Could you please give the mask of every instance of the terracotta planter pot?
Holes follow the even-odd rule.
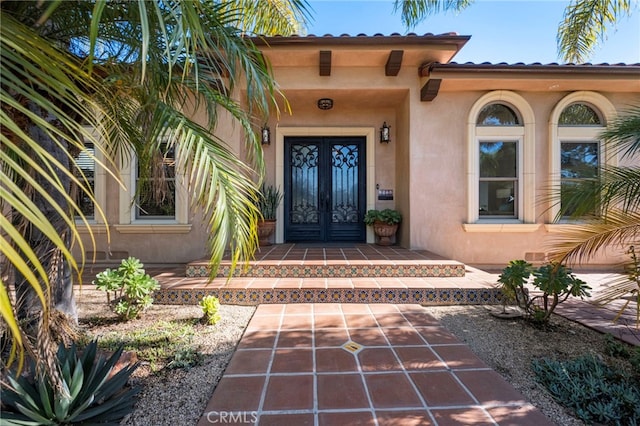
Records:
[[[388,246],[393,244],[391,237],[395,235],[399,224],[393,224],[391,225],[384,222],[376,221],[373,225],[374,232],[379,238],[377,244],[383,246]]]
[[[267,220],[263,220],[258,222],[258,230],[259,246],[270,246],[271,244],[269,239],[275,230],[276,224],[276,220],[269,219]]]

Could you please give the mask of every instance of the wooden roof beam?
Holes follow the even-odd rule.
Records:
[[[404,50],[391,50],[387,61],[385,67],[385,76],[397,76],[400,70],[402,63],[403,54]]]
[[[442,79],[428,79],[421,89],[420,96],[421,101],[425,102],[434,100],[438,94],[440,86]]]
[[[332,51],[328,50],[321,50],[319,54],[319,76],[331,76],[331,59]]]

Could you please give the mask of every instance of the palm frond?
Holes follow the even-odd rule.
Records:
[[[611,209],[603,219],[594,219],[572,225],[562,232],[552,241],[552,245],[549,250],[549,256],[552,261],[560,263],[567,262],[579,262],[584,259],[590,258],[600,251],[607,247],[612,248],[618,247],[622,252],[627,246],[640,244],[640,212],[636,211],[625,212]]]
[[[631,0],[574,0],[566,7],[563,19],[558,26],[557,40],[558,52],[566,62],[582,63],[589,54],[593,51],[599,40],[603,39],[608,26],[613,25],[619,17],[630,13]]]
[[[598,180],[572,182],[572,185],[558,186],[551,189],[549,198],[543,199],[559,209],[555,219],[557,221],[568,217],[574,220],[581,220],[591,215],[597,217],[604,215],[610,208],[618,208],[624,211],[632,211],[640,209],[640,167],[618,167],[605,165],[601,168]]]
[[[288,36],[294,34],[302,34],[305,30],[305,25],[311,18],[309,11],[310,7],[306,0],[233,0],[224,2],[224,10],[228,15],[231,24],[245,33],[253,35],[265,35],[270,36],[275,35]]]
[[[620,299],[627,299],[620,308],[614,320],[617,321],[623,314],[631,302],[635,297],[636,307],[636,327],[640,327],[640,260],[637,255],[635,247],[631,246],[627,252],[630,256],[630,260],[625,266],[625,274],[606,283],[606,289],[598,294],[594,299],[593,302],[601,306],[609,304]]]
[[[624,111],[608,125],[607,129],[601,135],[607,142],[612,149],[613,153],[621,154],[623,159],[627,157],[631,157],[640,154],[640,106],[636,105],[631,107]]]
[[[255,172],[251,166],[245,163],[219,139],[212,136],[206,129],[190,120],[176,110],[161,104],[157,114],[157,122],[163,125],[161,139],[169,142],[176,150],[177,165],[180,173],[185,173],[190,183],[191,202],[205,212],[205,219],[209,225],[208,241],[211,258],[212,271],[216,271],[226,249],[231,249],[232,271],[239,260],[250,260],[257,247],[257,234],[255,228],[258,216],[256,207],[247,200],[252,200],[256,191]]]
[[[405,27],[409,29],[413,28],[417,25],[425,20],[428,16],[450,11],[457,13],[465,9],[474,2],[472,0],[394,0],[394,13],[400,11],[402,21]]]
[[[41,37],[2,9],[0,32],[0,69],[3,79],[0,89],[0,123],[2,130],[0,155],[2,186],[2,211],[10,211],[13,220],[3,220],[2,251],[3,257],[26,281],[34,291],[44,312],[49,308],[49,277],[39,256],[25,236],[21,223],[28,223],[58,248],[71,267],[79,274],[78,266],[60,233],[60,226],[71,229],[74,241],[81,241],[75,226],[74,215],[82,217],[82,212],[68,192],[67,182],[72,182],[83,192],[91,194],[86,181],[74,175],[66,163],[73,160],[70,151],[82,149],[85,137],[92,139],[82,127],[81,122],[95,123],[95,109],[90,97],[85,95],[87,87],[96,87],[96,81],[86,73],[78,59]],[[57,157],[38,144],[43,136],[66,152],[64,158]],[[33,193],[53,209],[55,217],[46,216],[32,199]],[[3,310],[3,316],[8,323],[12,323],[13,312]],[[22,341],[21,336],[11,327],[16,343]]]

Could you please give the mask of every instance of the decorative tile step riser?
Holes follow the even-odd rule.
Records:
[[[275,303],[385,303],[404,304],[402,303],[435,305],[501,304],[503,299],[501,291],[497,289],[424,289],[419,289],[261,289],[257,290],[235,289],[194,289],[160,290],[154,294],[155,303],[180,305],[191,304],[197,304],[204,296],[211,295],[218,297],[223,304],[251,305]]]
[[[240,277],[289,278],[344,278],[367,277],[465,277],[465,266],[461,264],[441,265],[421,265],[416,265],[283,265],[264,265],[250,266],[248,270],[243,271],[238,267],[233,276]],[[208,277],[211,269],[206,265],[187,265],[186,276],[191,278],[196,277]],[[216,277],[227,277],[229,273],[229,266],[221,265]]]

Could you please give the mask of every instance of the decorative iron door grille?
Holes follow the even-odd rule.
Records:
[[[315,241],[319,242],[338,241],[361,242],[365,240],[365,227],[362,220],[366,203],[365,148],[366,142],[364,137],[286,137],[285,142],[285,195],[284,199],[285,221],[285,241]]]

